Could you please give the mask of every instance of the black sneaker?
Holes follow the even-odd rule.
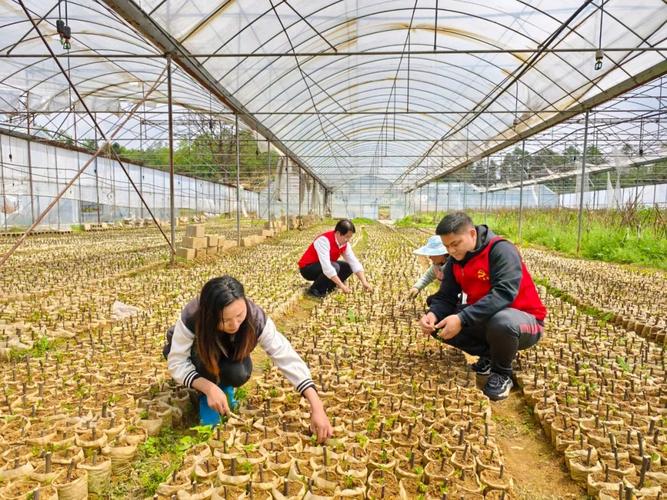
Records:
[[[470,367],[477,375],[484,376],[489,376],[491,372],[491,362],[489,358],[483,357],[479,357],[478,361],[470,365]]]
[[[507,398],[513,386],[512,380],[510,376],[493,372],[491,372],[488,380],[483,389],[484,394],[492,400],[495,401],[501,400]]]
[[[307,295],[311,297],[318,298],[322,298],[326,295],[317,289],[310,287],[309,287],[306,292]]]

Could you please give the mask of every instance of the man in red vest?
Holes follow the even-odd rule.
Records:
[[[424,334],[435,334],[446,343],[480,358],[471,367],[478,375],[489,376],[483,391],[492,401],[507,398],[512,387],[512,363],[518,350],[526,349],[536,344],[542,336],[546,310],[539,297],[533,281],[515,246],[507,240],[497,236],[485,225],[474,226],[469,216],[461,211],[445,216],[436,227],[436,234],[440,236],[449,254],[439,292],[433,295],[429,310],[419,321]],[[457,308],[457,298],[460,292],[467,294],[467,306]]]
[[[366,291],[372,291],[372,287],[367,281],[361,264],[353,253],[352,245],[348,244],[356,231],[354,224],[349,219],[343,219],[338,221],[333,231],[326,232],[318,236],[311,244],[298,262],[301,275],[307,280],[314,281],[308,291],[309,295],[320,298],[332,291],[337,287],[344,293],[351,293],[350,288],[344,283],[351,274],[356,274]],[[342,256],[343,262],[337,259]]]

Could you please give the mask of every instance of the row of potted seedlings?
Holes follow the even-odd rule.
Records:
[[[659,271],[641,270],[603,262],[568,258],[535,249],[524,249],[522,252],[533,275],[545,280],[553,287],[564,292],[570,296],[573,302],[581,307],[592,307],[606,314],[610,320],[628,330],[633,331],[662,345],[667,341],[667,317],[664,312],[667,308],[667,295],[663,292],[667,286],[667,275]]]
[[[520,370],[518,378],[524,394],[536,417],[555,448],[564,454],[572,478],[586,487],[590,495],[602,498],[660,498],[667,484],[667,374],[664,349],[638,335],[615,324],[598,321],[580,312],[573,306],[557,298],[546,296],[549,313],[546,337],[533,349],[521,353],[518,362]]]

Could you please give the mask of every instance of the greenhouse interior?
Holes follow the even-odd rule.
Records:
[[[0,0],[0,367],[0,499],[526,499],[661,499],[667,495],[667,124],[667,3],[663,0],[352,1]]]

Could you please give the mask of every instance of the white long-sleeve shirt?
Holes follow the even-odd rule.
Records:
[[[328,238],[324,234],[315,239],[313,245],[316,251],[324,274],[327,278],[331,278],[337,275],[337,273],[330,261],[330,244]],[[356,273],[363,270],[363,267],[356,257],[352,249],[352,245],[348,243],[345,251],[341,254],[344,259],[350,266],[352,273]]]
[[[303,394],[305,390],[311,387],[315,387],[309,368],[301,358],[294,350],[289,341],[279,332],[271,319],[267,317],[265,326],[258,338],[258,344],[266,353],[283,374],[299,393]],[[194,332],[187,328],[180,317],[175,326],[167,361],[168,369],[173,379],[178,383],[191,388],[193,383],[200,376],[190,358],[195,338]]]

